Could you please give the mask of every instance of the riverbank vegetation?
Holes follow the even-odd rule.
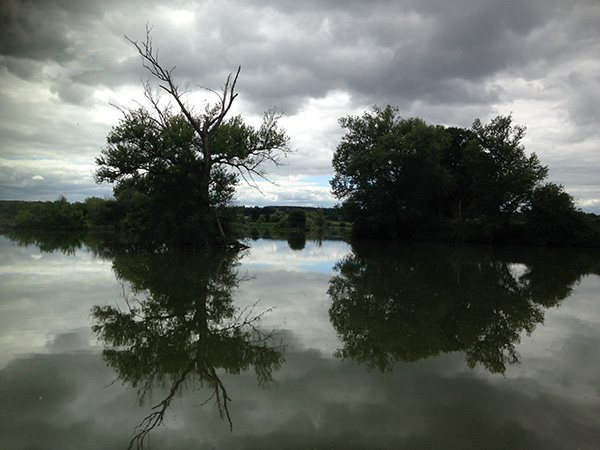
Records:
[[[86,205],[81,203],[69,203],[64,196],[60,196],[56,201],[50,202],[3,201],[0,201],[0,229],[8,229],[12,228],[65,231],[78,231],[86,229],[89,223]]]
[[[547,181],[548,171],[535,154],[527,154],[522,143],[526,127],[512,124],[512,116],[498,116],[485,125],[477,118],[470,129],[428,124],[420,118],[401,118],[398,109],[390,106],[339,119],[345,133],[333,156],[334,176],[330,182],[334,196],[342,203],[337,208],[306,208],[287,206],[250,207],[233,205],[236,184],[243,181],[253,185],[256,178],[266,179],[266,165],[279,166],[281,158],[291,153],[290,139],[279,125],[281,114],[268,110],[258,126],[247,125],[241,116],[229,117],[241,69],[227,77],[221,92],[209,91],[218,100],[195,109],[183,100],[187,91],[176,84],[172,70],[162,68],[148,32],[145,43],[132,42],[157,87],[145,84],[144,91],[149,106],[122,110],[123,118],[108,132],[107,143],[96,160],[95,181],[113,183],[113,198],[91,197],[82,202],[70,203],[62,196],[52,202],[0,201],[0,229],[58,230],[62,231],[109,230],[145,246],[164,247],[243,248],[240,237],[292,236],[295,247],[300,247],[307,232],[319,239],[333,229],[336,236],[352,235],[352,239],[425,240],[565,246],[600,247],[600,217],[577,210],[574,198],[559,185]],[[167,102],[161,99],[160,92],[168,94]]]
[[[45,202],[7,201],[0,201],[0,231],[17,230],[42,231],[77,232],[89,231],[118,234],[130,241],[146,242],[138,234],[138,225],[131,223],[131,215],[135,211],[115,198],[106,198],[90,197],[82,202],[69,203],[62,195],[58,200]],[[228,228],[234,238],[239,239],[247,237],[286,237],[290,234],[307,234],[312,238],[327,236],[343,237],[348,235],[351,229],[352,223],[345,220],[339,208],[326,208],[287,206],[231,206],[222,213],[228,217]]]

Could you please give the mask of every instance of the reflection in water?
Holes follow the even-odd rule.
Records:
[[[134,298],[124,292],[125,308],[110,306],[97,306],[93,308],[94,330],[105,345],[104,358],[117,372],[120,380],[138,389],[140,406],[151,396],[154,387],[168,386],[168,395],[152,407],[152,411],[140,424],[129,446],[141,447],[150,430],[161,424],[172,400],[184,390],[199,387],[207,388],[211,393],[207,401],[214,401],[222,417],[232,424],[228,408],[229,397],[226,389],[218,375],[219,371],[236,374],[254,367],[260,386],[272,382],[272,372],[280,367],[283,361],[283,346],[273,346],[273,335],[261,332],[257,326],[261,315],[254,316],[251,309],[241,311],[234,307],[233,292],[245,278],[237,274],[238,255],[230,252],[212,251],[119,252],[114,254],[113,269],[120,280],[129,282]]]
[[[16,230],[3,230],[3,234],[12,242],[22,247],[37,246],[42,253],[52,253],[59,250],[62,254],[72,256],[79,250],[83,248],[85,233],[81,232],[49,232],[37,230],[28,230],[24,231]]]
[[[184,252],[156,254],[115,249],[100,237],[86,236],[81,250],[74,256],[60,255],[58,249],[69,246],[44,243],[44,249],[55,248],[54,255],[39,255],[0,239],[0,406],[0,448],[7,450],[29,448],[59,449],[72,448],[117,449],[141,444],[143,438],[131,441],[144,417],[163,409],[164,426],[150,432],[145,443],[160,449],[322,448],[503,449],[596,449],[600,441],[598,385],[600,378],[600,276],[583,276],[580,284],[573,284],[583,273],[598,273],[598,249],[591,252],[538,249],[486,249],[417,245],[357,247],[347,261],[348,245],[324,240],[322,249],[310,238],[303,252],[290,250],[287,240],[257,241],[238,267],[235,255]],[[253,312],[220,313],[223,303],[239,307],[248,298],[262,299],[264,307],[277,304],[277,310],[265,317],[287,342],[285,367],[275,374],[282,353],[262,365],[279,383],[277,389],[261,390],[255,380],[252,351],[259,353],[261,335],[236,340],[233,329]],[[521,367],[506,366],[505,378],[484,370],[469,371],[464,362],[465,351],[511,321],[533,324],[535,336],[512,348],[520,352]],[[113,320],[124,326],[118,342],[94,345],[88,322],[92,305],[113,305],[116,313],[94,323],[101,327]],[[205,408],[197,407],[216,391],[219,395],[233,398],[228,404],[235,431],[230,433],[225,409],[220,421],[216,394]],[[411,363],[398,363],[393,371],[365,370],[364,365],[389,359],[388,370],[401,356],[411,361],[439,351],[440,355]],[[335,348],[352,350],[352,339],[363,356],[363,364],[329,357]],[[227,277],[234,278],[246,295],[230,292],[234,302],[217,300]],[[336,340],[328,312],[332,300],[346,321],[334,322],[343,342]],[[131,403],[137,389],[147,399],[143,409]],[[99,351],[114,352],[115,363],[107,368]],[[242,284],[244,267],[257,275],[255,281]],[[546,317],[544,327],[528,317],[534,310]],[[371,296],[388,303],[366,307]],[[203,332],[211,346],[203,349],[198,340]],[[105,389],[116,373],[123,382]],[[194,326],[196,311],[208,319]],[[337,273],[330,273],[335,260],[339,261]],[[125,288],[125,302],[115,272]],[[230,355],[248,363],[231,362]],[[251,324],[239,332],[252,333]]]
[[[303,231],[293,232],[289,233],[288,238],[288,242],[289,248],[296,251],[300,251],[304,249],[306,245],[306,233]]]
[[[330,319],[344,345],[335,352],[337,357],[355,360],[382,371],[391,370],[397,361],[414,361],[447,352],[464,351],[469,367],[481,364],[492,373],[504,373],[507,365],[518,363],[519,356],[515,349],[523,331],[531,333],[538,324],[543,322],[545,309],[557,305],[571,293],[572,287],[584,273],[599,272],[597,252],[571,252],[567,250],[515,249],[494,248],[494,252],[486,248],[419,244],[371,245],[354,247],[353,253],[337,263],[335,270],[339,273],[330,280],[328,293],[331,298]]]

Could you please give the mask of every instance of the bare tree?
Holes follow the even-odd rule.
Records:
[[[158,179],[161,186],[165,186],[164,180],[179,177],[181,186],[188,185],[185,189],[177,189],[178,194],[185,198],[193,190],[195,198],[187,198],[185,206],[178,207],[178,211],[188,210],[201,211],[208,217],[212,206],[230,201],[233,196],[238,177],[257,188],[257,179],[267,180],[266,166],[270,163],[279,167],[282,158],[291,152],[289,137],[279,124],[282,114],[273,110],[265,112],[261,125],[256,128],[246,125],[240,116],[228,117],[237,96],[236,88],[242,67],[227,76],[223,87],[219,92],[208,88],[201,88],[215,96],[217,100],[213,103],[207,102],[199,113],[184,100],[189,91],[187,87],[181,88],[174,77],[175,66],[167,70],[159,60],[158,51],[154,49],[151,34],[152,29],[146,26],[146,39],[141,43],[126,37],[135,47],[142,59],[142,64],[152,78],[144,84],[144,93],[151,107],[142,106],[137,110],[124,110],[124,117],[119,126],[113,128],[107,139],[109,145],[95,161],[100,166],[95,175],[98,182],[117,182],[117,187],[142,181],[135,186],[148,186],[147,180]],[[191,229],[189,217],[173,214],[170,223],[188,223],[187,229]],[[167,208],[173,196],[171,192],[160,199],[151,199]],[[213,209],[213,215],[223,238],[225,237],[218,214]],[[170,101],[162,102],[161,93],[167,93]],[[215,201],[215,191],[220,197],[221,201]],[[132,133],[132,129],[149,131]],[[151,79],[158,83],[156,89],[152,84]]]
[[[203,89],[214,94],[219,100],[213,104],[206,104],[204,111],[201,115],[195,115],[190,107],[184,102],[183,98],[189,91],[185,89],[181,89],[173,77],[174,67],[166,70],[158,60],[158,51],[153,48],[150,27],[146,27],[146,40],[140,43],[132,40],[126,36],[127,40],[134,45],[141,57],[143,66],[158,81],[160,89],[167,93],[175,102],[200,139],[204,162],[208,170],[215,163],[226,165],[233,168],[247,181],[253,181],[255,176],[266,179],[266,173],[262,163],[270,162],[277,166],[281,165],[280,156],[290,154],[289,138],[286,133],[279,129],[278,123],[283,114],[272,110],[266,111],[260,131],[263,139],[256,145],[249,149],[245,158],[234,157],[213,153],[212,142],[215,135],[229,113],[237,96],[236,87],[242,66],[238,66],[237,71],[228,75],[221,92],[205,87]],[[160,106],[156,95],[148,82],[145,87],[145,93],[159,116],[164,116],[165,112]]]
[[[158,51],[154,51],[151,35],[151,28],[146,27],[146,42],[139,43],[126,36],[127,40],[135,46],[143,61],[143,66],[159,83],[159,87],[170,95],[175,101],[184,115],[201,139],[204,156],[207,164],[210,160],[210,140],[229,112],[235,99],[238,95],[235,91],[236,86],[242,66],[238,66],[235,76],[229,74],[221,93],[208,88],[204,88],[217,95],[220,100],[212,106],[207,105],[203,117],[195,117],[183,100],[183,96],[187,93],[187,89],[181,90],[173,77],[174,67],[170,69],[165,69],[158,60]],[[156,110],[161,116],[162,112],[147,83],[145,90],[146,94]]]

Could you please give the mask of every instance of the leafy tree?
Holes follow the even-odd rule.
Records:
[[[340,124],[347,132],[338,146],[333,157],[334,177],[331,181],[334,195],[343,201],[355,221],[356,230],[361,234],[397,237],[399,233],[413,234],[427,223],[432,223],[439,214],[440,201],[452,181],[447,170],[441,165],[442,151],[446,147],[447,137],[442,127],[432,126],[417,118],[401,119],[397,108],[389,106],[383,109],[377,107],[359,117],[350,116],[340,119]]]
[[[77,203],[73,204],[69,203],[65,197],[61,195],[55,202],[33,203],[27,205],[16,213],[15,218],[15,225],[19,228],[27,228],[53,230],[81,230],[85,228],[87,224],[83,206]]]
[[[278,210],[275,210],[270,216],[270,222],[274,223],[278,223],[282,221],[284,219],[285,215],[282,211]]]
[[[454,127],[450,127],[445,129],[448,139],[446,147],[444,149],[441,163],[448,170],[453,181],[453,189],[448,190],[445,197],[445,203],[443,209],[444,215],[453,219],[459,226],[458,232],[462,240],[464,240],[464,230],[463,223],[470,210],[473,200],[473,194],[472,187],[474,174],[469,163],[472,155],[478,151],[478,147],[476,144],[476,135],[472,130]]]
[[[304,230],[306,226],[306,212],[300,209],[294,209],[288,214],[287,221],[290,228]]]
[[[585,219],[585,215],[575,207],[573,197],[564,191],[563,186],[552,183],[547,183],[535,189],[525,214],[528,226],[529,240],[534,243],[548,245],[568,245],[577,244],[584,240],[586,235],[592,232],[591,228]]]
[[[150,106],[124,111],[123,119],[108,133],[107,146],[96,160],[98,168],[95,174],[96,181],[115,183],[115,198],[130,205],[126,222],[148,242],[161,244],[203,246],[220,246],[232,244],[223,227],[223,208],[233,197],[235,185],[240,177],[250,183],[257,177],[266,178],[265,163],[279,164],[281,156],[290,152],[289,137],[279,126],[281,115],[273,111],[266,112],[258,128],[246,125],[240,116],[226,118],[237,95],[235,90],[241,68],[233,75],[229,74],[221,93],[212,92],[219,98],[215,104],[207,104],[200,114],[184,102],[185,90],[180,89],[173,77],[173,69],[167,70],[160,63],[147,30],[146,42],[140,43],[131,41],[142,57],[143,65],[158,82],[159,91],[154,90],[148,82],[145,86],[145,94]],[[176,104],[162,102],[159,92],[166,92]]]
[[[123,214],[115,199],[104,199],[96,197],[87,197],[84,202],[84,207],[88,218],[89,226],[100,226],[104,227],[109,226],[113,226],[119,223]]]
[[[472,194],[474,202],[472,216],[489,220],[494,227],[505,226],[509,223],[511,216],[528,204],[535,189],[547,176],[548,170],[546,166],[542,166],[536,154],[526,155],[525,150],[521,142],[525,134],[526,127],[512,124],[512,115],[507,116],[498,116],[484,126],[478,118],[474,121],[472,129],[476,136],[478,151],[472,153],[468,162],[468,169],[473,175]]]
[[[438,238],[460,240],[490,241],[509,236],[511,219],[528,208],[535,191],[547,177],[547,167],[541,165],[535,154],[527,155],[521,142],[525,133],[525,127],[512,124],[512,116],[498,116],[485,125],[478,119],[474,121],[472,129],[450,128],[429,125],[419,118],[405,119],[399,117],[397,108],[387,107],[383,109],[375,108],[359,117],[340,118],[340,125],[347,130],[336,150],[333,159],[335,175],[331,182],[334,195],[341,200],[347,217],[355,221],[354,236],[379,237]]]
[[[311,231],[315,231],[319,233],[323,231],[326,227],[328,221],[323,209],[319,208],[315,211],[310,212],[307,217],[308,227]]]

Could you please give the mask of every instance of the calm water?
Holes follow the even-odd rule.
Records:
[[[149,254],[91,239],[84,242],[0,237],[0,449],[121,449],[141,447],[156,449],[360,449],[600,449],[600,258],[598,252],[408,244],[352,247],[341,241],[255,240],[250,250],[239,255],[217,252],[167,252]]]

